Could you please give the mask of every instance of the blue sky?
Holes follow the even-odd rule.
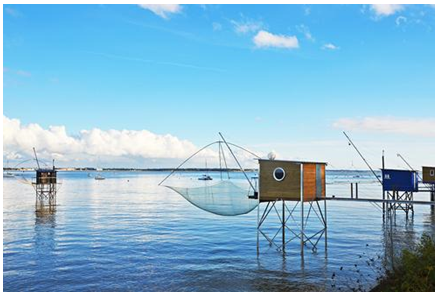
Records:
[[[169,7],[143,7],[136,5],[3,5],[4,38],[3,105],[5,119],[20,119],[20,133],[32,123],[47,131],[50,126],[65,126],[66,134],[74,139],[81,139],[81,130],[146,130],[158,136],[169,134],[198,146],[217,139],[217,131],[221,131],[234,141],[264,153],[274,149],[284,158],[316,159],[328,161],[338,168],[361,164],[345,144],[341,131],[346,130],[378,159],[382,148],[392,150],[401,148],[415,163],[432,164],[434,160],[435,46],[434,7],[427,5],[392,6],[332,5],[188,5]],[[35,143],[18,141],[11,136],[11,143],[4,143],[5,153],[26,149],[32,144],[40,144],[48,153],[69,154],[61,148],[51,152],[49,141]],[[141,158],[155,157],[152,151]],[[75,162],[66,155],[66,164]],[[343,152],[349,152],[349,160]]]

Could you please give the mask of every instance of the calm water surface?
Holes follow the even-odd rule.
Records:
[[[257,210],[243,216],[221,217],[197,209],[173,191],[157,186],[166,173],[104,172],[107,180],[97,181],[82,172],[60,172],[59,177],[63,183],[58,195],[58,206],[52,214],[37,215],[34,210],[35,194],[33,187],[15,179],[3,178],[3,273],[4,291],[274,291],[349,290],[360,287],[367,290],[373,287],[382,267],[390,264],[392,256],[403,247],[412,247],[423,232],[434,233],[434,219],[429,206],[415,205],[415,215],[407,220],[402,212],[398,212],[392,226],[383,225],[381,209],[367,203],[327,201],[328,211],[328,245],[326,253],[322,239],[316,253],[307,248],[302,260],[298,240],[288,244],[287,255],[283,255],[261,239],[260,256],[256,252],[256,226]],[[360,181],[360,197],[381,198],[380,188],[369,173],[329,172],[327,194],[348,196],[350,192],[349,181]],[[267,223],[268,229],[275,230],[276,215],[272,215]],[[318,228],[318,220],[310,218],[309,228]],[[415,199],[428,200],[429,195],[417,194]],[[193,178],[199,176],[187,173],[180,177]],[[243,177],[235,173],[236,178]]]

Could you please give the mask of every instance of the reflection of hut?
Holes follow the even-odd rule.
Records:
[[[46,211],[48,206],[50,210],[56,205],[57,173],[54,166],[53,169],[36,169],[36,176],[35,181],[33,184],[35,188],[36,192],[36,211]]]
[[[325,174],[326,163],[316,162],[265,160],[260,159],[259,162],[259,200],[261,204],[266,203],[266,207],[261,217],[258,221],[258,229],[268,241],[270,245],[275,244],[274,240],[277,234],[271,239],[262,229],[263,223],[271,212],[275,211],[278,215],[281,222],[282,238],[282,249],[285,250],[285,245],[294,239],[300,237],[301,241],[302,251],[305,244],[310,244],[314,251],[320,239],[324,233],[326,242],[326,204],[325,200],[326,190],[326,172]],[[309,234],[305,229],[307,222],[311,215],[316,215],[317,219],[322,223],[323,228],[316,232]],[[296,220],[293,216],[295,212],[299,212],[301,222],[300,229],[293,229],[294,225],[287,225],[288,221],[291,222]],[[276,207],[276,202],[282,203],[281,216]],[[318,201],[324,201],[324,206],[323,211]],[[304,207],[306,203],[308,209],[306,215]],[[289,240],[286,236],[289,232],[292,234]],[[294,203],[290,206],[286,203],[287,201]]]

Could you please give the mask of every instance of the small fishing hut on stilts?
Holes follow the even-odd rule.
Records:
[[[326,182],[326,163],[318,162],[288,161],[278,161],[273,158],[263,159],[248,150],[229,142],[228,143],[220,132],[221,140],[207,145],[192,155],[181,164],[159,183],[160,186],[188,161],[196,155],[211,146],[218,145],[219,164],[221,173],[221,180],[213,179],[213,183],[208,185],[205,181],[195,187],[179,186],[167,184],[166,186],[178,193],[192,204],[206,211],[223,216],[233,216],[247,214],[257,207],[257,251],[259,255],[261,234],[271,246],[275,246],[278,251],[286,252],[286,246],[294,240],[300,240],[302,254],[305,246],[310,245],[313,251],[317,251],[317,246],[324,234],[326,247],[327,243]],[[237,148],[242,152],[253,157],[252,161],[257,159],[259,167],[257,176],[249,176],[248,171],[243,168],[232,148]],[[230,178],[225,151],[229,152],[228,154],[240,169],[236,170],[242,173],[247,184],[247,188],[243,188],[236,180]],[[320,228],[311,227],[309,222],[310,218],[317,218]],[[271,215],[277,216],[275,229],[272,233],[273,228]],[[222,171],[227,172],[227,179],[222,178]],[[265,208],[261,216],[260,211],[261,205]],[[223,170],[222,163],[226,164]],[[278,204],[282,206],[279,210]],[[281,236],[282,241],[278,241]]]
[[[300,240],[301,252],[303,254],[305,245],[310,244],[313,251],[317,251],[317,246],[323,235],[325,238],[325,250],[327,245],[327,228],[326,191],[326,172],[325,174],[326,163],[316,162],[281,161],[271,159],[267,160],[259,159],[259,197],[257,229],[257,251],[259,255],[260,241],[260,234],[268,241],[270,246],[274,246],[282,252],[286,252],[286,246],[294,240]],[[275,214],[279,220],[280,227],[276,230],[269,233],[269,229],[266,230],[264,226],[270,214]],[[313,214],[320,222],[322,228],[311,230],[307,229],[308,220]],[[281,233],[281,243],[277,245],[276,238]],[[275,206],[279,203],[282,205],[280,210]],[[261,216],[259,206],[264,208]]]
[[[35,209],[37,213],[51,213],[55,210],[56,206],[57,184],[57,172],[55,168],[54,159],[52,168],[42,168],[40,167],[36,152],[34,147],[34,150],[35,159],[37,163],[36,176],[32,182],[33,187],[35,188],[36,194]]]

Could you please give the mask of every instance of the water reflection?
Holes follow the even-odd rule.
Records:
[[[56,210],[54,206],[49,207],[47,206],[35,211],[35,233],[34,237],[35,247],[36,252],[42,255],[47,255],[52,253],[55,248],[55,240],[56,218]]]
[[[58,195],[57,211],[34,212],[35,190],[23,188],[22,183],[4,180],[3,210],[4,266],[4,291],[254,291],[367,290],[374,286],[379,268],[384,266],[384,259],[394,258],[399,249],[416,242],[423,231],[434,232],[434,218],[429,207],[415,206],[415,216],[407,221],[401,211],[387,223],[383,223],[382,212],[367,204],[328,202],[328,246],[326,254],[322,243],[316,254],[307,247],[302,259],[299,240],[288,244],[287,255],[283,255],[272,247],[264,247],[258,257],[256,253],[256,212],[236,217],[222,217],[213,215],[198,209],[173,192],[157,186],[164,175],[152,173],[123,173],[106,176],[106,180],[99,182],[79,172],[65,175],[63,188]],[[377,186],[365,184],[359,188],[379,198],[383,195]],[[349,187],[345,185],[328,185],[328,194],[340,195]],[[318,226],[319,222],[310,220],[310,226]]]

